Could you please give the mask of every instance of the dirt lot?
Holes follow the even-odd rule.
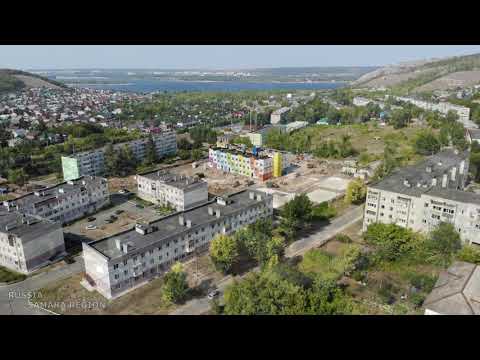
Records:
[[[41,298],[37,299],[39,305],[57,313],[72,315],[144,315],[158,315],[165,314],[174,309],[174,306],[166,304],[162,299],[162,279],[156,279],[149,283],[141,287],[114,300],[108,300],[95,291],[89,292],[80,284],[83,274],[78,274],[67,279],[59,281],[40,290]]]

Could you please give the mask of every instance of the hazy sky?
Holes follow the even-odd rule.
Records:
[[[480,46],[468,45],[453,46],[385,45],[323,46],[325,45],[305,46],[226,45],[164,46],[114,46],[98,45],[94,46],[50,45],[23,46],[0,46],[0,68],[33,69],[88,68],[165,68],[171,69],[180,68],[215,68],[219,69],[238,68],[304,66],[354,66],[383,65],[418,59],[480,53]]]

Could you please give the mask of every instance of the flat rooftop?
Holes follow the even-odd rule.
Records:
[[[437,184],[441,184],[443,175],[447,173],[449,182],[448,187],[455,187],[455,183],[451,181],[449,170],[455,166],[459,165],[461,161],[468,158],[468,151],[462,152],[457,152],[451,149],[447,149],[427,158],[415,165],[405,167],[395,170],[392,174],[376,183],[371,184],[370,187],[377,189],[399,193],[418,197],[432,188],[432,179],[437,178]],[[407,180],[410,186],[403,184]],[[457,171],[457,180],[460,176]],[[426,171],[429,167],[430,172]]]
[[[3,203],[13,203],[18,204],[20,208],[28,204],[28,205],[51,201],[61,196],[65,196],[69,194],[75,194],[80,192],[87,187],[99,185],[107,180],[105,178],[92,176],[84,176],[77,179],[60,183],[56,185],[37,190],[11,200],[7,200]]]
[[[441,273],[432,291],[425,300],[424,304],[424,308],[440,314],[451,315],[480,315],[480,267],[474,264],[463,262],[456,262],[445,271]]]
[[[0,232],[14,235],[21,238],[23,244],[36,239],[40,236],[48,233],[61,227],[60,224],[33,216],[24,215],[17,212],[10,212],[0,209]]]
[[[123,233],[107,238],[90,243],[88,245],[110,259],[119,258],[125,255],[122,251],[118,249],[116,243],[117,239],[123,244],[128,243],[132,245],[132,251],[143,249],[151,245],[160,245],[174,237],[196,228],[204,226],[217,221],[216,215],[208,215],[208,207],[212,207],[215,214],[215,210],[220,210],[221,218],[231,215],[260,203],[257,199],[250,199],[249,194],[251,192],[262,196],[262,200],[271,196],[264,193],[253,190],[245,190],[228,196],[230,202],[225,205],[220,205],[215,201],[211,201],[203,205],[162,218],[149,224],[149,225],[158,227],[158,230],[144,235],[140,234],[133,228]],[[191,220],[191,229],[179,223],[179,216],[183,216],[185,221]]]
[[[426,192],[426,195],[434,196],[463,203],[466,203],[480,205],[480,194],[464,191],[451,189],[437,188],[433,188]]]
[[[178,175],[170,173],[163,171],[156,170],[154,171],[137,175],[137,176],[146,178],[154,181],[158,181],[162,183],[185,191],[188,190],[193,190],[200,187],[204,186],[208,186],[206,182],[198,178],[194,177],[190,177],[182,175]]]
[[[270,156],[262,154],[256,155],[253,154],[248,152],[243,152],[238,150],[225,148],[217,147],[212,147],[211,149],[215,151],[219,151],[224,153],[228,153],[234,155],[239,155],[250,158],[261,159],[267,159],[271,158]]]

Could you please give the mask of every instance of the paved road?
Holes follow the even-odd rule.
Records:
[[[82,272],[84,268],[82,257],[76,257],[74,264],[69,264],[47,271],[41,273],[28,278],[22,282],[10,285],[0,286],[0,315],[12,314],[17,315],[44,315],[48,312],[35,308],[28,305],[28,297],[30,293],[34,301],[41,301],[41,294],[34,291],[44,287],[53,282],[67,278],[75,274]]]
[[[329,224],[319,231],[297,241],[290,245],[285,252],[285,257],[294,257],[303,254],[310,249],[318,247],[324,244],[336,234],[341,232],[356,222],[362,219],[364,210],[362,205],[348,211],[343,215],[335,219]],[[210,309],[210,301],[205,297],[191,300],[184,305],[169,314],[171,315],[199,315],[207,313]],[[236,277],[228,276],[217,282],[217,287],[220,292],[219,299],[223,299],[223,293],[226,287],[233,282],[235,278],[239,279],[242,277]],[[260,271],[258,266],[250,271]]]

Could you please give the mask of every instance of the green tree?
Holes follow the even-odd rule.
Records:
[[[430,259],[445,266],[452,260],[454,254],[461,249],[461,239],[459,233],[457,232],[452,224],[442,222],[430,233],[427,242],[427,247],[433,254]]]
[[[164,279],[164,284],[162,290],[163,299],[167,302],[174,303],[180,303],[185,299],[188,292],[187,274],[184,272],[183,267],[181,263],[177,262],[177,263],[173,265],[170,271],[165,274]]]
[[[415,245],[415,234],[409,229],[404,228],[394,224],[373,223],[368,226],[367,230],[364,234],[365,241],[369,244],[375,246],[376,250],[375,257],[379,260],[394,261],[409,253]]]
[[[307,294],[307,304],[306,313],[314,315],[333,315],[348,314],[352,312],[352,306],[345,296],[342,290],[336,285],[335,281],[330,280],[326,280],[320,277],[315,279],[312,287]]]
[[[224,273],[228,273],[231,269],[238,257],[237,243],[234,237],[225,235],[218,235],[210,242],[210,256],[216,268]]]
[[[276,246],[280,240],[276,239],[272,241],[272,233],[273,227],[270,219],[261,219],[243,229],[241,229],[235,234],[235,238],[241,253],[246,256],[257,261],[261,265],[265,264],[273,254],[281,255],[281,251],[276,252],[277,246]]]
[[[309,223],[312,218],[312,214],[313,204],[306,194],[302,193],[304,194],[297,195],[291,200],[284,205],[281,211],[281,227],[284,232],[289,240],[293,239],[299,229],[309,224]]]
[[[201,159],[203,155],[202,151],[199,149],[195,149],[191,151],[191,156],[194,161],[197,161]]]
[[[423,131],[418,134],[415,140],[414,146],[417,153],[421,155],[432,155],[440,150],[440,142],[434,134],[430,131]]]
[[[346,204],[359,204],[364,202],[366,196],[367,190],[366,185],[363,180],[359,179],[355,179],[355,180],[350,181],[347,188],[344,200]]]
[[[15,184],[19,186],[22,186],[27,182],[28,178],[23,168],[19,168],[21,169],[13,169],[8,171],[8,178],[7,176],[8,181]]]
[[[245,279],[240,282],[236,281],[226,289],[224,294],[225,304],[224,313],[228,315],[297,315],[305,312],[306,302],[306,297],[305,290],[300,286],[293,284],[286,280],[282,279],[279,275],[272,271],[265,271],[260,274],[256,273],[249,274]]]

